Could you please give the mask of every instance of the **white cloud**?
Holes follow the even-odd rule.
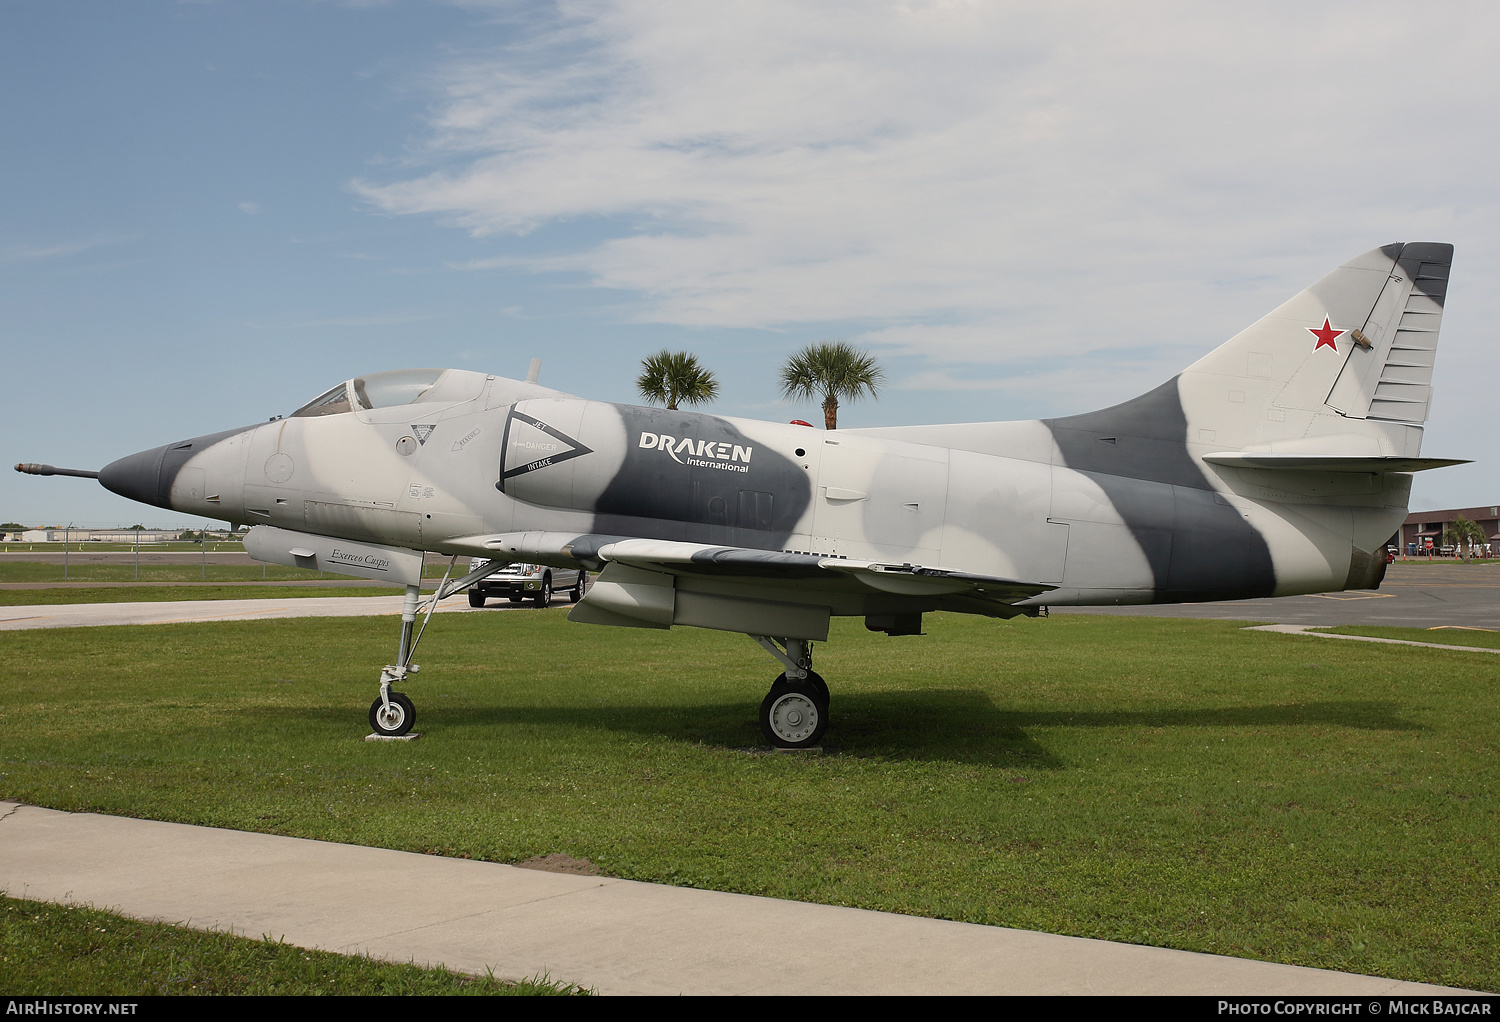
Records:
[[[112,235],[100,235],[89,238],[40,244],[14,244],[0,248],[0,262],[11,263],[31,263],[69,257],[99,248],[134,241],[135,237],[124,237]]]
[[[479,236],[525,236],[549,225],[595,225],[582,241],[467,263],[469,269],[512,267],[572,273],[626,296],[635,319],[699,327],[778,327],[818,323],[863,325],[870,340],[943,363],[1021,361],[1045,350],[1208,349],[1346,258],[1392,240],[1487,238],[1496,225],[1493,174],[1500,68],[1490,54],[1500,9],[1476,4],[1257,5],[921,2],[667,2],[561,2],[552,21],[498,51],[447,66],[422,156],[442,170],[356,189],[385,212],[436,215]]]
[[[248,215],[259,215],[262,211],[262,207],[257,203],[250,201],[243,201],[238,204],[238,208],[244,213]]]

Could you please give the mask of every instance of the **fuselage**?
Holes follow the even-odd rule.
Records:
[[[587,400],[528,383],[458,370],[420,370],[357,378],[288,417],[135,454],[105,468],[100,481],[126,497],[229,522],[454,554],[472,553],[471,537],[531,532],[654,539],[944,568],[1056,587],[1033,602],[1054,605],[1171,602],[1320,592],[1379,583],[1372,556],[1404,517],[1410,475],[1310,475],[1216,469],[1200,459],[1206,447],[1188,442],[1176,381],[1116,409],[1068,419],[839,431]]]

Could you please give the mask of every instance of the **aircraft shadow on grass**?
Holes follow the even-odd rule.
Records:
[[[1036,769],[1064,769],[1069,762],[1036,732],[1064,728],[1148,730],[1167,732],[1201,728],[1247,730],[1313,727],[1398,732],[1425,731],[1425,725],[1401,717],[1399,704],[1389,701],[1325,701],[1286,705],[1091,711],[1006,709],[982,694],[964,690],[927,690],[840,695],[840,726],[824,740],[824,751],[845,756],[932,761],[948,761],[999,767],[1024,766]],[[636,705],[531,707],[513,706],[434,708],[417,727],[438,742],[444,730],[470,728],[492,733],[503,743],[504,727],[592,729],[744,750],[760,747],[758,730],[746,720],[741,703],[717,703],[696,705]],[[341,720],[338,706],[315,711],[319,719]]]

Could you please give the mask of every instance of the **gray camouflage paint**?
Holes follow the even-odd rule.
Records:
[[[249,425],[166,445],[124,457],[109,464],[99,474],[99,482],[113,492],[136,501],[158,507],[171,508],[170,495],[178,473],[190,459],[221,441],[256,428]]]
[[[1080,415],[1043,421],[1052,434],[1065,465],[1098,483],[1137,541],[1151,568],[1155,602],[1194,602],[1273,595],[1277,584],[1270,551],[1265,540],[1233,507],[1214,503],[1212,484],[1187,450],[1187,422],[1175,378],[1146,394],[1113,407]]]
[[[466,399],[275,422],[201,437],[123,458],[101,471],[101,483],[131,499],[222,519],[457,553],[471,550],[464,537],[533,532],[573,536],[566,549],[585,563],[620,537],[707,544],[686,570],[767,599],[804,599],[809,586],[839,614],[943,608],[986,613],[1058,585],[1029,603],[1102,603],[1226,599],[1379,584],[1374,552],[1403,512],[1410,476],[1391,471],[1361,488],[1359,478],[1211,468],[1202,459],[1215,450],[1282,450],[1415,456],[1452,250],[1450,245],[1392,245],[1354,259],[1157,389],[1109,409],[1045,421],[843,431],[837,433],[694,413],[591,402],[527,383],[450,371],[444,391]],[[971,581],[978,590],[896,589],[873,595],[820,563],[829,556],[964,569],[934,574]],[[189,465],[206,471],[219,504],[174,495],[179,473]],[[1413,409],[1407,416],[1325,407],[1334,396],[1377,409]],[[1314,346],[1308,333],[1329,320],[1342,344]],[[1367,352],[1346,340],[1359,323],[1375,340]]]
[[[555,416],[578,422],[571,434],[531,415],[539,401],[513,407],[505,423],[497,489],[519,500],[592,513],[588,532],[763,549],[783,549],[811,508],[813,488],[804,469],[763,438],[749,436],[729,419],[700,413],[566,400],[547,403]],[[557,442],[558,453],[539,451],[541,458],[513,451],[519,426],[529,426]],[[597,453],[608,465],[601,476],[597,466],[579,463],[557,473],[562,463]]]

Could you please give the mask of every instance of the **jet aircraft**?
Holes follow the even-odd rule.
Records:
[[[920,634],[924,613],[950,611],[1008,618],[1062,606],[1210,601],[1377,588],[1385,569],[1384,545],[1406,516],[1412,472],[1461,462],[1419,456],[1453,247],[1435,243],[1390,244],[1350,260],[1159,387],[1108,409],[1056,419],[837,430],[595,401],[539,386],[536,361],[525,382],[461,370],[413,369],[360,376],[337,384],[286,417],[189,439],[120,458],[96,474],[108,489],[146,504],[249,526],[245,549],[260,560],[385,580],[406,590],[397,657],[383,669],[369,718],[378,735],[405,735],[416,721],[414,705],[396,686],[413,681],[423,551],[487,560],[476,572],[444,579],[424,608],[514,560],[601,572],[568,618],[590,624],[659,629],[687,625],[747,634],[784,667],[760,705],[765,740],[787,749],[816,745],[829,723],[829,688],[812,668],[814,642],[826,641],[832,616],[862,617],[867,628],[894,636]],[[30,464],[21,471],[96,475]]]

